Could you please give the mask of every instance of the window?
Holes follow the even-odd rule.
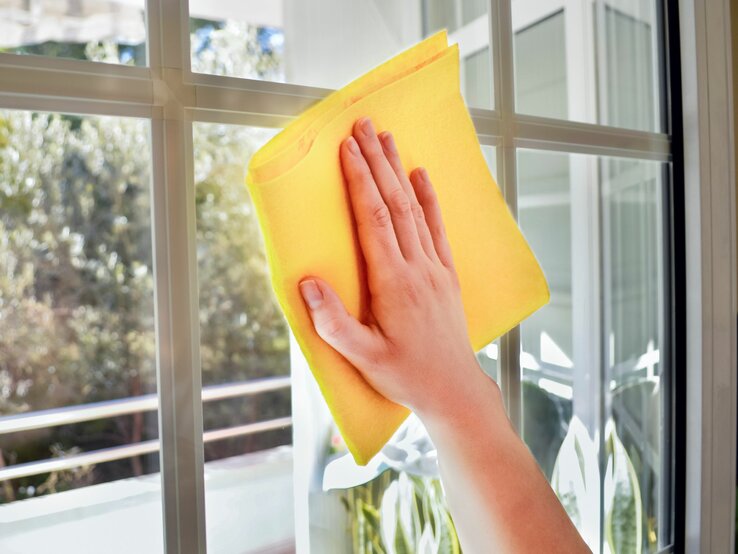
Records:
[[[373,478],[362,488],[322,490],[326,466],[344,451],[320,394],[272,293],[262,241],[243,177],[250,156],[293,117],[327,93],[442,27],[460,47],[462,89],[490,168],[546,274],[552,291],[550,304],[476,354],[484,370],[500,382],[508,412],[594,552],[668,552],[678,538],[674,440],[680,433],[673,411],[677,368],[673,312],[682,300],[674,286],[675,229],[684,224],[673,204],[678,196],[666,77],[671,54],[661,1],[465,0],[187,2],[140,2],[1,3],[0,88],[0,325],[13,330],[0,332],[0,550],[23,551],[55,539],[60,551],[215,552],[350,552],[358,534],[381,541],[380,531],[355,508],[365,501],[379,506],[384,491],[433,490],[438,484],[395,472]],[[132,526],[145,531],[134,537],[120,536]]]
[[[560,0],[512,0],[516,90],[516,109],[519,113],[664,133],[666,127],[663,112],[664,86],[660,69],[664,67],[662,38],[663,16],[661,3],[656,0],[616,0],[605,2],[583,2]]]
[[[521,150],[518,154],[518,207],[520,224],[548,277],[552,301],[521,324],[521,349],[523,436],[561,498],[576,491],[575,500],[564,505],[585,534],[607,542],[612,552],[629,551],[636,539],[630,531],[640,525],[644,552],[658,552],[668,540],[671,524],[666,494],[671,476],[669,430],[671,426],[669,380],[665,373],[665,275],[664,226],[665,210],[664,163],[650,161]],[[605,469],[602,488],[588,489],[587,463]],[[586,517],[592,506],[601,506],[609,515],[602,531],[599,520]],[[600,327],[597,341],[582,329]],[[572,461],[578,458],[585,470],[572,472]],[[600,226],[592,226],[593,213],[600,213]],[[603,363],[597,364],[598,342]]]
[[[68,543],[81,550],[98,550],[101,539],[123,541],[139,551],[154,551],[162,545],[161,498],[158,433],[152,244],[151,239],[151,168],[149,120],[137,118],[87,116],[0,109],[0,274],[0,384],[0,543],[5,551],[45,551],[51,544]],[[149,530],[129,539],[126,529],[130,525]],[[67,501],[56,505],[48,501],[51,495],[63,496]],[[110,517],[94,518],[102,510],[109,510]]]

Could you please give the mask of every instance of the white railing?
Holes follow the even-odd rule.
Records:
[[[125,415],[158,409],[158,398],[156,393],[134,397],[31,412],[0,417],[0,435]],[[0,469],[0,482],[23,477],[138,456],[155,452],[159,449],[159,439],[113,447],[56,458],[11,465]],[[202,391],[202,401],[207,402],[236,397],[251,396],[259,393],[290,388],[290,377],[274,377],[257,380],[204,387]],[[292,424],[292,418],[288,416],[228,428],[205,431],[202,438],[205,443],[287,427]]]

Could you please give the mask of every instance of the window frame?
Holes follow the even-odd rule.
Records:
[[[676,438],[682,464],[677,470],[677,480],[683,484],[680,510],[676,514],[675,529],[683,529],[683,550],[690,552],[733,552],[735,545],[736,489],[736,315],[737,311],[736,250],[736,162],[735,93],[732,70],[731,23],[738,21],[732,13],[730,0],[711,2],[678,0],[679,19],[669,21],[669,29],[679,36],[680,62],[671,67],[680,93],[673,99],[682,106],[673,112],[684,121],[676,122],[684,131],[676,136],[675,147],[682,153],[683,163],[675,167],[675,178],[683,181],[683,199],[674,206],[683,212],[685,226],[676,229],[683,245],[684,271],[678,278],[686,292],[679,313],[685,323],[675,334],[676,347],[686,363],[675,379],[680,383],[674,401],[685,409],[676,411],[677,421],[684,433]]]
[[[499,181],[512,212],[516,214],[516,149],[521,148],[646,159],[672,163],[669,206],[673,221],[671,298],[674,365],[672,407],[690,406],[690,417],[674,409],[674,545],[665,551],[733,551],[735,488],[723,485],[735,482],[736,422],[736,251],[735,163],[731,68],[729,0],[702,2],[692,0],[662,1],[666,38],[666,74],[671,93],[664,98],[670,119],[662,134],[515,113],[512,10],[511,0],[488,0],[494,101],[494,110],[469,108],[481,144],[496,146]],[[204,473],[200,367],[192,122],[213,122],[281,128],[331,89],[193,73],[190,66],[189,7],[187,0],[146,0],[147,67],[118,66],[103,63],[0,53],[0,108],[150,118],[152,154],[152,221],[163,515],[165,550],[170,553],[206,552]],[[500,339],[500,383],[511,420],[519,429],[521,420],[520,333],[517,327]]]

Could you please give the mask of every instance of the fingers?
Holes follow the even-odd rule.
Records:
[[[415,259],[422,254],[422,249],[410,199],[407,193],[403,188],[387,158],[369,118],[364,117],[356,121],[353,130],[353,134],[370,169],[371,173],[385,203],[389,209],[398,244],[405,259],[410,260]]]
[[[427,173],[423,167],[414,169],[410,176],[410,180],[414,188],[416,196],[424,211],[428,229],[429,229],[438,257],[447,268],[455,270],[450,246],[447,237],[438,200]]]
[[[360,244],[367,263],[370,279],[390,265],[396,266],[404,261],[392,224],[390,213],[378,190],[366,161],[362,155],[356,140],[351,136],[341,144],[340,151],[341,164],[347,181],[352,208],[357,224],[357,230]]]
[[[308,277],[299,282],[298,287],[310,314],[315,330],[321,338],[354,365],[358,367],[366,367],[377,347],[377,337],[370,327],[365,326],[348,312],[339,297],[327,283],[318,277]]]
[[[428,257],[435,262],[439,261],[432,238],[425,219],[425,215],[422,207],[418,201],[412,185],[403,166],[391,133],[384,131],[378,135],[383,147],[384,152],[387,159],[402,187],[410,201],[421,246]]]

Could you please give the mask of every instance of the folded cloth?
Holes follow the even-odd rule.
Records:
[[[458,44],[448,46],[445,29],[416,44],[313,105],[251,157],[246,180],[265,243],[272,288],[350,452],[358,464],[365,465],[378,452],[411,412],[386,398],[369,385],[358,370],[317,335],[298,288],[299,280],[310,274],[321,277],[331,285],[353,317],[366,312],[369,297],[366,274],[351,205],[340,164],[339,144],[351,134],[355,120],[369,115],[378,131],[391,130],[404,167],[408,172],[419,165],[425,167],[436,192],[460,284],[471,345],[476,352],[549,301],[549,290],[543,274],[488,169],[472,122],[460,92]],[[454,368],[449,367],[449,379],[454,379]]]

